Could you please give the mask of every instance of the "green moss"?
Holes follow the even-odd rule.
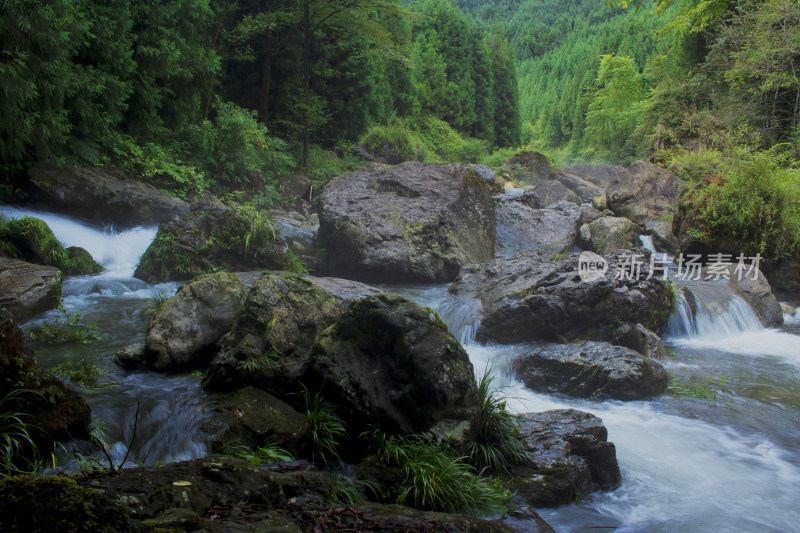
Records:
[[[103,268],[94,261],[89,253],[82,248],[74,247],[65,250],[44,221],[31,217],[21,218],[0,223],[0,240],[5,251],[13,256],[29,262],[51,266],[58,268],[68,275],[93,274],[100,272]]]
[[[117,533],[128,530],[128,518],[127,511],[101,492],[81,487],[73,480],[65,477],[38,477],[14,476],[0,480],[0,522],[5,525],[4,532],[9,533],[17,532],[26,533],[34,531],[49,531],[63,533]]]

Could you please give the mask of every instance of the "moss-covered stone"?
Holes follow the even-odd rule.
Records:
[[[44,531],[64,533],[117,533],[128,530],[128,517],[124,508],[101,491],[80,487],[74,480],[59,476],[32,477],[22,476],[14,476],[0,480],[0,523],[6,533],[28,533],[36,531]]]
[[[93,274],[101,271],[102,267],[94,261],[87,251],[78,247],[72,247],[65,250],[44,221],[31,217],[27,217],[19,219],[11,220],[0,225],[0,238],[3,242],[3,248],[9,253],[24,260],[39,264],[57,267],[66,274],[71,275]]]

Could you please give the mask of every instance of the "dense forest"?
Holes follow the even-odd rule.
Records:
[[[90,2],[65,0],[4,2],[0,14],[0,30],[4,43],[0,66],[0,156],[7,172],[35,162],[119,165],[163,187],[182,193],[213,187],[226,188],[244,185],[253,170],[268,179],[294,169],[340,171],[348,165],[332,156],[331,150],[348,158],[352,147],[373,125],[372,144],[382,142],[381,132],[404,137],[400,157],[439,159],[438,151],[447,159],[475,159],[493,147],[519,144],[516,73],[507,42],[485,31],[446,0],[428,0],[405,3],[394,0],[288,0],[211,2],[207,0]]]

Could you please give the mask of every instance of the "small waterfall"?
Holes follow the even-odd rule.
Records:
[[[679,287],[679,301],[669,320],[668,333],[670,337],[707,338],[722,338],[742,332],[757,331],[764,329],[755,312],[743,298],[735,294],[728,284],[707,282],[701,283],[680,282]]]
[[[657,253],[653,240],[653,237],[650,235],[640,235],[639,238],[643,248],[649,251],[653,254]]]
[[[140,227],[117,233],[111,229],[107,231],[70,217],[12,207],[2,206],[0,212],[4,217],[17,219],[25,217],[35,217],[45,222],[59,241],[66,247],[78,246],[87,250],[97,263],[104,267],[103,278],[131,278],[142,255],[156,236],[158,227]]]

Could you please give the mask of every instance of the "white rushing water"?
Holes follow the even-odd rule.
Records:
[[[616,447],[623,478],[621,487],[609,493],[594,493],[585,502],[539,512],[560,532],[606,531],[635,532],[675,531],[684,532],[775,532],[798,531],[800,516],[796,503],[800,496],[800,458],[795,450],[781,448],[769,435],[742,429],[747,423],[733,418],[732,423],[703,419],[691,413],[674,413],[677,400],[663,398],[649,402],[589,401],[536,393],[528,389],[507,372],[509,360],[527,350],[526,346],[487,346],[474,342],[475,324],[469,324],[469,316],[476,316],[472,301],[461,307],[443,286],[433,289],[400,290],[419,303],[433,307],[463,342],[477,373],[490,366],[503,385],[510,407],[520,413],[562,408],[573,408],[590,412],[602,418]],[[751,309],[725,287],[708,288],[701,285],[694,296],[698,303],[696,316],[687,308],[682,332],[670,341],[673,346],[686,343],[689,355],[706,344],[714,350],[762,358],[774,351],[777,357],[788,358],[790,345],[800,346],[800,337],[776,330],[763,329]],[[692,363],[675,363],[671,366],[700,367],[704,362]],[[689,408],[706,406],[690,399]]]
[[[157,227],[140,227],[120,232],[107,231],[70,217],[5,206],[1,206],[0,212],[4,217],[17,219],[25,217],[33,217],[44,221],[64,247],[79,246],[87,250],[94,260],[106,269],[101,274],[105,277],[131,278],[141,256],[153,240],[157,232]]]

